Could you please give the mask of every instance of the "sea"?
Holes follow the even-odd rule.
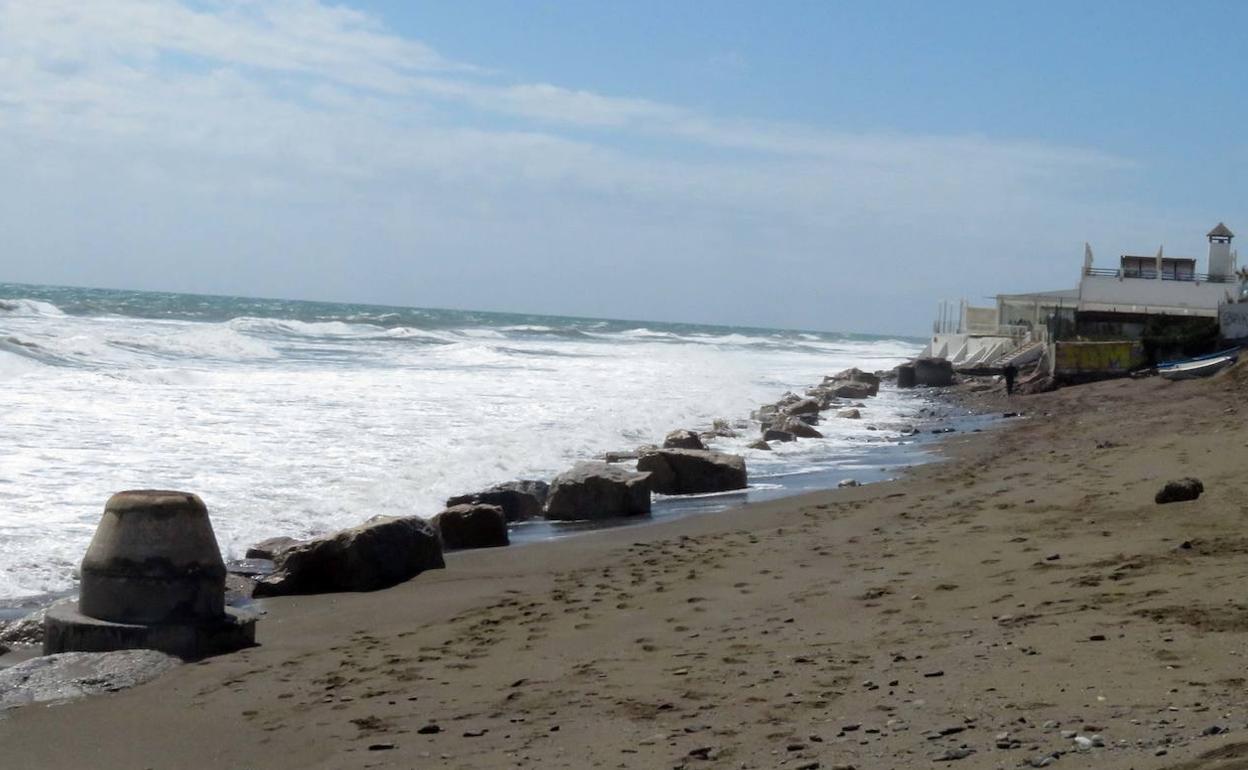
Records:
[[[434,516],[449,496],[516,479],[550,479],[576,462],[658,441],[675,428],[707,429],[716,418],[744,422],[755,408],[853,365],[868,370],[889,369],[919,352],[922,340],[885,336],[115,290],[0,284],[0,604],[72,592],[77,568],[109,495],[123,489],[162,488],[195,492],[205,500],[224,556],[239,559],[250,544],[275,535],[304,537],[355,525],[376,514]],[[848,478],[865,482],[886,478],[919,459],[915,437],[902,434],[925,409],[923,397],[886,388],[868,403],[862,420],[827,419],[820,426],[826,438],[778,445],[770,452],[747,449],[758,428],[743,424],[740,437],[717,440],[714,448],[746,455],[751,482],[749,493],[656,502],[656,516],[675,515],[828,486]],[[518,540],[562,536],[579,528],[539,522],[517,527]]]

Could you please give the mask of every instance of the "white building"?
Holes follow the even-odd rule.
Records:
[[[1078,313],[1081,317],[1166,315],[1217,317],[1219,304],[1238,296],[1236,269],[1237,254],[1230,249],[1234,235],[1222,222],[1207,234],[1209,242],[1208,273],[1197,273],[1196,259],[1165,257],[1161,250],[1154,258],[1122,254],[1117,269],[1095,268],[1090,247],[1085,250],[1084,270],[1079,285]]]
[[[1079,330],[1107,336],[1139,336],[1149,315],[1218,318],[1219,305],[1240,297],[1239,277],[1236,272],[1237,253],[1230,246],[1235,235],[1221,222],[1208,233],[1209,249],[1207,273],[1198,273],[1195,258],[1165,257],[1160,249],[1156,256],[1121,255],[1117,268],[1094,268],[1091,248],[1085,245],[1083,270],[1077,288],[1056,291],[997,295],[996,309],[942,303],[941,314],[924,355],[943,357],[964,368],[1000,366],[1012,357],[1017,364],[1038,355],[1053,331],[1061,336]]]

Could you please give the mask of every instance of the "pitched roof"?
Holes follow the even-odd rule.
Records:
[[[1231,238],[1235,236],[1230,229],[1223,223],[1219,222],[1207,235],[1207,237],[1220,237]]]

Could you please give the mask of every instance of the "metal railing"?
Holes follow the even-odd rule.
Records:
[[[1101,268],[1086,268],[1083,273],[1088,276],[1095,276],[1155,280],[1158,276],[1156,270],[1148,270],[1134,269],[1120,270]],[[1223,276],[1197,273],[1171,274],[1162,273],[1161,279],[1167,281],[1179,281],[1205,283],[1231,283],[1236,280],[1235,276]]]

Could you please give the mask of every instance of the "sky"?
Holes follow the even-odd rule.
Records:
[[[1124,253],[1206,256],[1204,233],[1217,222],[1248,229],[1240,182],[1248,162],[1243,52],[1248,4],[1200,2],[734,2],[727,0],[572,2],[229,0],[0,0],[0,282],[56,284],[891,334],[924,335],[941,300],[1074,287],[1087,241],[1104,267]]]

